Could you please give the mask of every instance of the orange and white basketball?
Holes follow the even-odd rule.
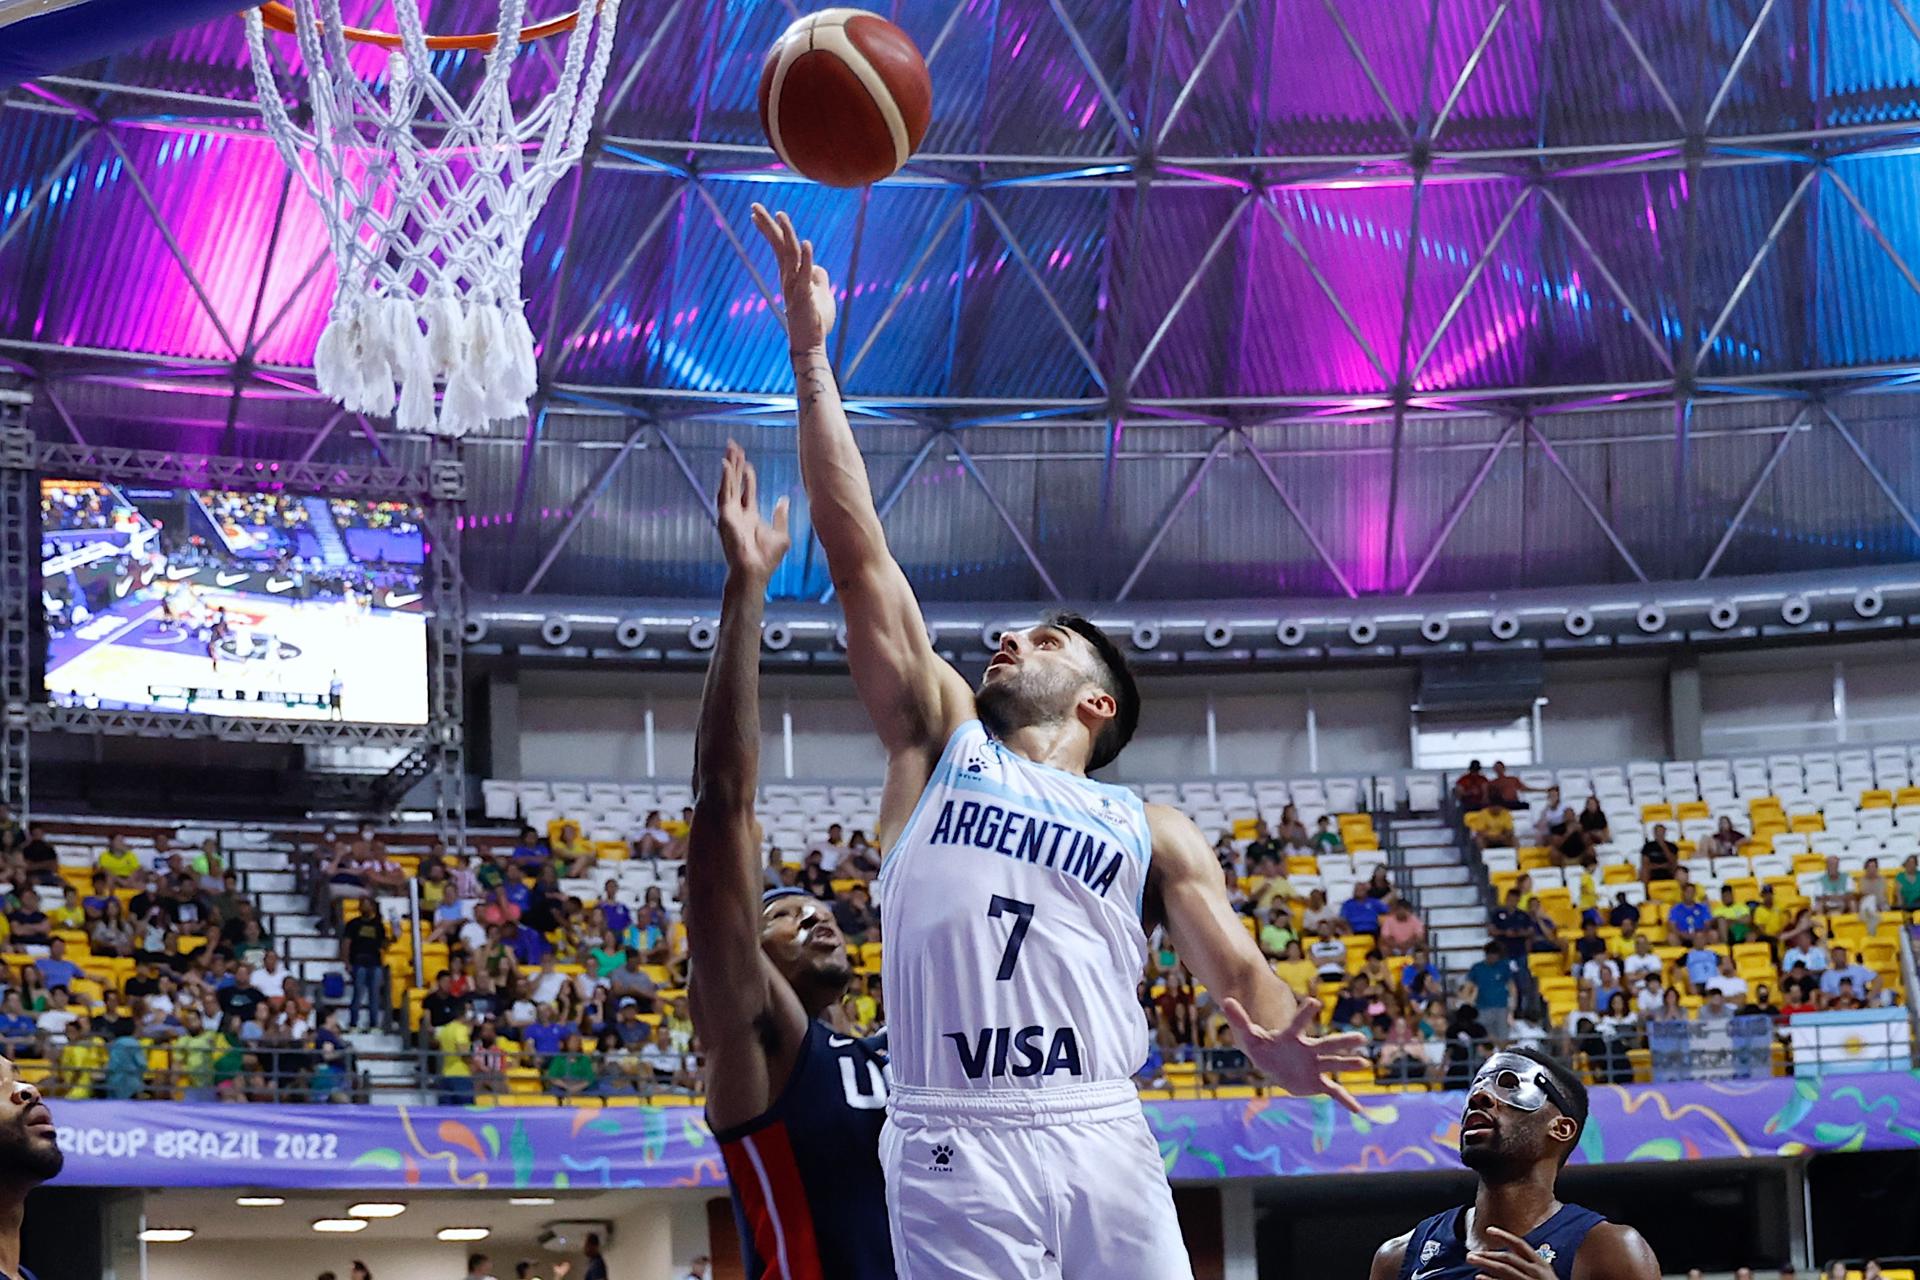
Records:
[[[858,187],[880,181],[904,165],[925,135],[931,115],[932,87],[925,61],[910,37],[897,26],[876,14],[852,8],[833,8],[806,15],[789,26],[769,52],[764,65],[759,98],[762,125],[774,150],[787,167],[821,184],[838,187]]]

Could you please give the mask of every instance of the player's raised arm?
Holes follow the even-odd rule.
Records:
[[[858,693],[890,755],[940,749],[953,727],[972,714],[972,690],[933,648],[911,586],[889,550],[862,458],[845,414],[825,344],[837,312],[827,272],[814,263],[812,243],[801,239],[785,213],[773,215],[756,203],[753,220],[776,254],[786,304],[789,347],[795,371],[799,413],[799,453],[813,527],[820,540],[847,621],[849,663]]]
[[[1274,1082],[1294,1094],[1327,1093],[1356,1113],[1360,1106],[1331,1076],[1331,1072],[1368,1065],[1362,1036],[1350,1033],[1323,1037],[1312,1036],[1320,1004],[1312,998],[1301,1002],[1276,974],[1229,904],[1217,858],[1192,819],[1167,805],[1147,805],[1153,841],[1149,891],[1181,961],[1207,989],[1216,995],[1249,1060]]]
[[[709,1055],[709,1112],[720,1126],[758,1115],[771,1102],[779,1058],[792,1052],[806,1032],[807,1016],[797,997],[769,966],[761,951],[761,863],[755,811],[760,737],[758,688],[760,635],[767,581],[789,546],[786,499],[776,504],[771,524],[758,513],[755,473],[737,445],[729,445],[718,500],[718,528],[728,567],[716,640],[703,693],[695,746],[695,805],[688,841],[685,919],[693,980],[690,991],[693,1017]]]

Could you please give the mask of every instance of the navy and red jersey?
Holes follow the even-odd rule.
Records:
[[[785,1088],[766,1113],[742,1125],[716,1133],[728,1171],[745,1272],[749,1280],[892,1280],[895,1276],[878,1143],[885,1122],[889,1083],[885,1033],[869,1039],[848,1038],[816,1019],[810,1025]]]
[[[1422,1221],[1411,1234],[1401,1270],[1401,1280],[1472,1280],[1479,1270],[1467,1261],[1465,1230],[1467,1208],[1451,1209]],[[1591,1229],[1607,1220],[1600,1214],[1573,1204],[1565,1204],[1524,1238],[1551,1267],[1558,1280],[1571,1280],[1576,1254]]]

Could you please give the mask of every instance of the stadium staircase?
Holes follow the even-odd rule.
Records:
[[[1480,955],[1488,939],[1487,914],[1480,885],[1476,885],[1473,870],[1451,824],[1443,816],[1432,814],[1389,818],[1383,837],[1389,850],[1392,879],[1428,926],[1428,947],[1435,962],[1450,977],[1461,975]]]
[[[351,559],[341,534],[335,523],[328,500],[322,497],[310,496],[302,501],[309,515],[309,528],[319,545],[323,562],[328,566],[341,567],[348,565]]]

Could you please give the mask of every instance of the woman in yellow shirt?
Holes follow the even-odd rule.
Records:
[[[104,1072],[107,1061],[107,1052],[104,1045],[94,1033],[87,1018],[81,1017],[72,1022],[66,1034],[68,1038],[57,1059],[60,1096],[71,1098],[88,1098],[94,1096],[94,1087]]]
[[[1303,998],[1314,995],[1317,979],[1317,969],[1314,963],[1306,958],[1299,940],[1295,938],[1286,944],[1282,958],[1274,964],[1275,973],[1299,996]]]
[[[109,887],[114,888],[130,885],[140,869],[139,857],[133,851],[114,841],[100,854],[95,867],[110,876]]]
[[[66,887],[63,902],[50,910],[48,914],[54,928],[62,930],[80,930],[86,928],[86,918],[84,908],[78,890],[70,884]]]

